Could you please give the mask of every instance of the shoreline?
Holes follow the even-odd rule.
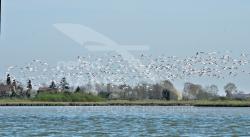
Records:
[[[201,100],[193,101],[136,101],[118,100],[109,101],[97,102],[49,102],[33,101],[25,100],[27,101],[22,101],[18,100],[18,101],[13,100],[7,101],[0,100],[0,106],[185,106],[204,107],[250,107],[250,101],[238,101],[234,100],[230,101],[205,101]]]

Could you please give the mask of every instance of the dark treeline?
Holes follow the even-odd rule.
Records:
[[[25,98],[25,97],[29,98],[31,97],[32,89],[32,84],[31,80],[29,80],[27,81],[27,85],[26,87],[22,85],[22,83],[15,80],[16,79],[11,80],[11,78],[9,74],[7,74],[6,83],[0,83],[0,97],[20,97]]]

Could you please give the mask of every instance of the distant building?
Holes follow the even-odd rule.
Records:
[[[118,87],[120,86],[109,84],[107,84],[107,92],[111,93],[112,91],[112,93],[115,92],[121,92],[122,90]]]
[[[246,94],[242,92],[239,92],[241,93],[237,93],[228,95],[226,96],[232,98],[237,99],[245,99],[250,98],[250,94]]]
[[[12,87],[9,85],[0,84],[0,97],[9,96],[12,92]]]

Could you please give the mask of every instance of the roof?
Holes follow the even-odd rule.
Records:
[[[237,94],[233,94],[233,98],[239,98],[243,99],[244,98],[250,98],[250,94],[239,93]]]

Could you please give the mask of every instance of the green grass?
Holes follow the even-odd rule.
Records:
[[[13,98],[1,98],[0,101],[0,103],[13,102],[18,102],[16,103],[21,102],[33,102],[29,99],[25,99]]]
[[[93,95],[85,93],[49,93],[43,92],[45,93],[39,93],[36,97],[32,99],[32,101],[36,101],[53,102],[96,102],[105,101],[105,99],[98,96]]]

